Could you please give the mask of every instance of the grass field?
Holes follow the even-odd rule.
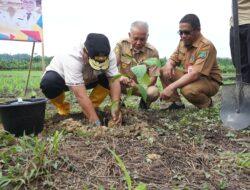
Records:
[[[24,94],[28,75],[28,71],[25,70],[21,71],[9,70],[11,71],[0,71],[0,98],[7,97],[24,97]],[[39,93],[39,85],[43,72],[41,71],[31,71],[30,77],[27,94],[27,97],[30,97],[32,92],[34,91],[38,93]]]
[[[26,85],[28,75],[28,71],[26,70],[16,71],[18,70],[8,70],[10,71],[3,70],[5,71],[0,71],[0,98],[7,97],[24,97],[24,93]],[[29,97],[31,96],[32,92],[36,92],[38,96],[42,95],[39,88],[40,81],[43,73],[42,71],[31,71],[27,94],[26,96]],[[227,73],[222,74],[225,79],[224,83],[232,83],[233,81],[232,79],[236,76],[234,75],[236,74],[227,72]],[[158,85],[160,85],[160,82],[158,82]]]

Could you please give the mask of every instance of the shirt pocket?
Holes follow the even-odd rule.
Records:
[[[130,59],[124,56],[121,57],[120,73],[125,76],[130,77],[132,77],[133,76],[131,70],[131,60],[128,60]]]

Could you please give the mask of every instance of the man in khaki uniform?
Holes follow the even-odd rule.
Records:
[[[164,90],[161,95],[161,99],[167,102],[165,109],[171,110],[176,109],[185,108],[184,104],[183,104],[177,91],[179,89],[185,98],[194,105],[199,108],[206,108],[212,106],[212,101],[211,97],[217,93],[222,82],[221,73],[216,60],[216,50],[213,44],[202,35],[200,31],[200,22],[198,17],[193,14],[188,14],[181,19],[179,25],[179,34],[181,39],[175,52],[171,56],[167,63],[161,70],[161,78]],[[177,69],[176,66],[182,66],[183,69]]]
[[[238,0],[238,6],[239,26],[239,31],[240,45],[240,49],[241,71],[242,81],[246,83],[250,83],[250,34],[250,13],[249,15],[250,9],[250,1],[248,0]],[[236,63],[235,59],[234,50],[234,39],[233,24],[233,20],[231,16],[231,20],[230,39],[230,43],[231,53],[234,65]]]
[[[154,57],[159,58],[158,51],[151,44],[147,43],[148,35],[149,37],[148,30],[148,23],[141,21],[136,21],[131,24],[131,26],[128,39],[124,39],[117,43],[115,50],[116,57],[119,70],[122,75],[120,78],[121,87],[123,93],[127,93],[126,89],[131,87],[134,95],[141,96],[136,86],[137,82],[136,76],[131,72],[131,67],[135,66],[143,61],[148,58],[152,58]],[[150,104],[154,101],[159,97],[159,93],[158,89],[155,85],[157,78],[157,67],[148,67],[148,73],[150,77],[150,83],[147,89],[147,102],[144,102],[142,98],[141,98],[139,106],[142,109],[148,109]],[[98,90],[100,86],[97,86],[93,91],[90,96],[93,103],[96,107],[102,102],[105,97],[98,96]]]

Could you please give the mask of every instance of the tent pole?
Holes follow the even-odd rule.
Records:
[[[42,44],[42,71],[44,72],[45,71],[45,67],[44,54],[44,43],[43,40],[41,46]]]

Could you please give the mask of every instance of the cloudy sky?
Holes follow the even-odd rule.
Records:
[[[72,0],[68,1],[64,0],[43,0],[44,45],[45,49],[45,55],[52,56],[63,51],[66,51],[80,41],[85,38],[88,33],[93,32],[106,34],[109,38],[112,47],[114,47],[117,41],[128,36],[130,25],[133,21],[138,20],[148,21],[149,27],[149,37],[148,41],[156,47],[160,53],[160,57],[169,56],[176,47],[179,40],[177,33],[179,20],[186,14],[193,13],[199,16],[201,24],[201,30],[204,36],[211,40],[217,49],[218,57],[230,57],[229,40],[229,21],[231,13],[231,0],[175,0],[171,1],[165,0],[128,0],[124,1],[118,0]],[[32,43],[26,42],[0,41],[0,53],[30,53],[32,48]],[[35,52],[41,55],[41,44],[36,42]]]

